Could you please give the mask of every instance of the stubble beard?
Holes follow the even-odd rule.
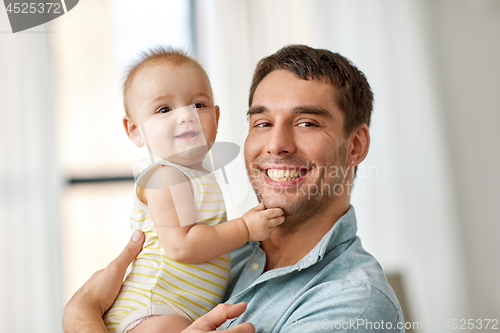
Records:
[[[299,188],[294,187],[294,200],[289,202],[284,206],[282,197],[287,195],[287,191],[282,188],[276,188],[271,195],[262,196],[260,172],[253,177],[246,162],[247,172],[250,180],[259,201],[264,203],[267,208],[282,208],[285,213],[285,222],[277,227],[286,233],[291,233],[306,226],[307,222],[312,218],[321,214],[330,206],[345,189],[343,189],[345,176],[348,172],[339,172],[335,173],[335,177],[331,177],[328,172],[328,168],[332,167],[343,170],[347,157],[347,144],[343,143],[337,150],[330,159],[326,161],[326,167],[317,168],[316,164],[306,161],[299,163],[293,158],[284,158],[272,162],[276,164],[283,164],[308,166],[312,166],[309,176],[317,176],[314,184],[304,184]],[[314,192],[311,192],[311,188],[318,189]],[[279,196],[274,201],[274,195]],[[310,223],[307,225],[314,225]]]

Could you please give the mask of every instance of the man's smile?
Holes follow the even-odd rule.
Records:
[[[298,184],[307,174],[310,170],[304,167],[290,166],[274,166],[272,167],[267,167],[263,168],[263,172],[265,180],[268,185],[275,186],[292,186]]]

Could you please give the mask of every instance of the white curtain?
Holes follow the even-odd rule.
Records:
[[[0,117],[2,125],[0,132],[0,268],[0,331],[5,332],[36,332],[47,333],[62,332],[61,324],[63,304],[61,293],[61,282],[58,208],[60,181],[56,160],[53,88],[48,40],[49,33],[40,28],[12,35],[5,10],[0,10]]]
[[[466,285],[452,184],[450,177],[451,164],[445,139],[440,96],[436,94],[436,78],[433,71],[434,66],[426,23],[428,2],[404,0],[308,0],[268,0],[197,0],[196,5],[199,58],[211,77],[216,100],[221,108],[218,140],[237,142],[242,147],[247,131],[245,116],[252,73],[258,60],[288,44],[301,43],[338,52],[348,58],[366,74],[375,94],[375,104],[371,128],[372,142],[369,155],[359,168],[367,173],[358,173],[356,194],[351,200],[357,211],[359,233],[366,249],[380,261],[386,272],[401,272],[412,320],[425,323],[423,332],[430,332],[432,324],[451,318],[466,318]],[[256,203],[254,196],[249,193],[246,201],[229,211],[233,216],[241,214]],[[244,179],[246,174],[243,168],[235,178]]]

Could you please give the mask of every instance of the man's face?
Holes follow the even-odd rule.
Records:
[[[269,208],[278,207],[284,209],[286,216],[284,227],[293,228],[328,207],[342,191],[347,190],[343,184],[345,176],[348,142],[344,128],[344,115],[334,101],[335,89],[331,84],[318,80],[303,80],[286,70],[275,70],[266,76],[257,87],[249,112],[250,118],[249,133],[245,143],[245,156],[248,175],[259,199]]]

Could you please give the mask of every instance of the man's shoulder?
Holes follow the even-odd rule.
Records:
[[[285,326],[309,322],[326,320],[332,325],[350,322],[360,319],[359,323],[370,321],[375,322],[389,322],[395,327],[398,322],[403,322],[403,317],[399,303],[392,289],[386,279],[382,268],[376,259],[362,248],[358,237],[342,245],[345,247],[337,253],[326,253],[322,261],[318,263],[321,268],[310,281],[307,287],[296,301]],[[358,330],[363,331],[363,327],[357,327]]]
[[[374,257],[364,250],[358,237],[355,237],[352,241],[346,244],[344,249],[341,249],[340,253],[327,253],[323,259],[322,272],[320,281],[318,281],[318,285],[327,285],[330,290],[341,291],[345,292],[350,291],[363,290],[368,291],[366,298],[373,297],[374,294],[383,295],[395,304],[399,304],[392,289],[388,283],[382,268],[378,261]]]
[[[288,315],[287,320],[283,322],[280,332],[287,332],[296,328],[302,328],[314,331],[319,324],[322,329],[326,327],[333,330],[345,332],[350,331],[365,332],[384,331],[388,329],[395,332],[405,332],[398,326],[405,322],[398,302],[394,300],[385,288],[380,289],[376,285],[357,281],[328,281],[315,286],[302,295]]]
[[[385,277],[382,267],[376,259],[370,254],[364,250],[358,237],[355,237],[352,241],[339,246],[343,248],[333,250],[327,253],[320,263],[321,270],[318,276],[318,285],[326,284],[335,289],[362,288],[377,290],[386,295],[392,300],[397,301],[394,294]]]

